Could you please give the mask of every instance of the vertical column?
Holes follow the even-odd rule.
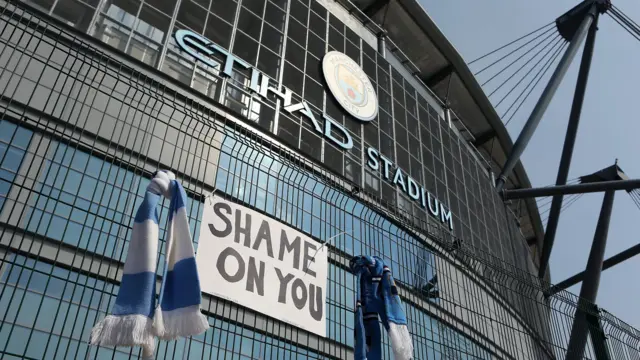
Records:
[[[615,190],[607,190],[605,194],[585,272],[585,278],[581,287],[579,302],[577,307],[571,332],[566,360],[578,360],[583,358],[589,327],[589,311],[593,308],[597,295],[602,270],[602,266],[606,245],[611,214],[614,200]],[[607,347],[604,343],[598,344],[594,343],[595,348]],[[603,338],[599,337],[592,340],[596,341]]]
[[[385,57],[386,59],[386,38],[387,34],[386,30],[382,29],[381,32],[379,32],[377,36],[378,38],[378,51],[384,59]]]
[[[596,13],[588,34],[583,53],[577,81],[564,144],[557,176],[556,185],[565,185],[567,181],[570,166],[584,99],[592,58],[598,23],[598,13]],[[563,201],[563,195],[558,195],[553,197],[543,243],[543,248],[541,254],[539,272],[538,274],[539,278],[544,278],[547,268],[553,245],[558,224]]]

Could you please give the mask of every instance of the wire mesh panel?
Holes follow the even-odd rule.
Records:
[[[588,318],[590,342],[584,357],[638,359],[638,330],[564,292],[546,298],[547,286],[521,267],[505,262],[494,251],[463,242],[441,226],[420,215],[410,215],[380,198],[384,195],[354,188],[353,183],[264,134],[264,124],[248,125],[241,118],[242,110],[232,111],[160,73],[22,5],[0,2],[0,260],[0,353],[3,358],[59,359],[82,358],[139,358],[138,348],[104,348],[88,345],[89,331],[113,307],[127,252],[134,214],[155,169],[173,169],[188,193],[188,215],[197,250],[203,207],[208,196],[217,196],[253,209],[303,232],[328,246],[330,263],[326,289],[327,337],[320,337],[225,300],[205,295],[202,307],[211,327],[203,335],[157,344],[157,359],[349,359],[353,357],[355,279],[346,266],[352,255],[379,255],[389,264],[398,283],[415,345],[415,359],[563,359],[576,310]],[[519,231],[504,206],[488,195],[483,200],[466,199],[476,205],[475,217],[486,223],[510,222],[509,226],[487,226],[492,236],[516,240]],[[392,358],[388,339],[383,337],[385,359]],[[162,205],[160,224],[167,222],[168,203]],[[164,262],[162,245],[157,272],[159,282]],[[486,182],[470,181],[479,187],[487,187]],[[163,245],[165,236],[162,225],[159,236]],[[462,173],[456,166],[448,172]],[[227,89],[221,84],[214,93]]]

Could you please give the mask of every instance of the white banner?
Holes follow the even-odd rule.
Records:
[[[327,276],[327,248],[302,233],[275,220],[245,207],[215,197],[206,200],[200,232],[199,242],[196,257],[202,291],[234,302],[324,337],[326,332],[326,314],[325,303]]]

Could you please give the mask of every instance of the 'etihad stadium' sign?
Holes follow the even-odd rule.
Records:
[[[339,123],[326,114],[323,114],[324,126],[321,125],[312,112],[307,102],[303,100],[299,103],[292,103],[292,91],[284,86],[280,89],[269,86],[269,77],[262,73],[250,64],[235,56],[225,49],[202,36],[189,30],[181,29],[176,31],[175,38],[179,46],[186,52],[198,60],[203,62],[209,66],[218,69],[222,68],[221,72],[227,76],[232,77],[234,65],[239,65],[251,71],[250,89],[264,98],[270,93],[282,99],[282,108],[290,114],[295,112],[308,118],[316,131],[338,146],[346,150],[353,148],[353,139],[347,130]],[[225,56],[225,63],[221,64],[211,57],[215,52]],[[336,130],[341,136],[335,136]]]
[[[417,183],[412,177],[402,171],[399,167],[395,167],[391,160],[386,158],[370,146],[367,150],[368,158],[367,165],[374,170],[380,170],[385,179],[401,189],[412,199],[420,202],[421,206],[427,210],[434,217],[438,219],[443,223],[447,223],[450,230],[453,230],[453,223],[451,211],[445,208],[443,204],[422,186]]]
[[[317,132],[344,150],[353,149],[353,138],[346,128],[326,114],[322,114],[324,121],[323,125],[316,118],[305,100],[298,103],[293,103],[291,90],[283,86],[270,86],[269,77],[245,61],[235,56],[231,52],[199,34],[183,29],[175,31],[175,39],[180,48],[198,60],[219,71],[226,76],[232,77],[235,65],[251,71],[249,89],[265,99],[270,94],[281,99],[283,111],[302,115],[309,120]],[[332,51],[324,56],[322,65],[324,76],[330,91],[334,97],[351,116],[364,122],[371,122],[378,115],[378,103],[376,94],[367,76],[356,62],[340,52]],[[384,178],[402,190],[412,199],[419,202],[432,216],[446,224],[453,230],[452,214],[435,197],[399,168],[391,169],[393,164],[375,149],[370,147],[366,150],[369,158],[367,165],[374,170],[381,170]],[[211,56],[215,54],[222,55],[224,59],[223,65]]]

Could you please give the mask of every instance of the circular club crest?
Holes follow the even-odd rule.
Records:
[[[374,119],[378,112],[378,104],[377,97],[372,85],[367,76],[357,63],[344,54],[336,51],[331,51],[324,56],[322,64],[324,76],[330,91],[343,108],[354,117],[362,121],[370,121]]]

